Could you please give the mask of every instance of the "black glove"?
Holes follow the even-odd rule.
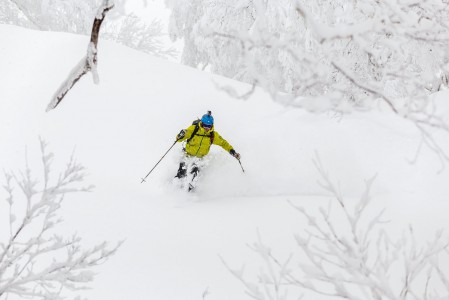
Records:
[[[176,138],[178,140],[183,139],[181,138],[185,137],[186,132],[184,129],[180,131]]]
[[[229,151],[232,156],[239,160],[241,156],[239,155],[241,154],[237,153],[234,149],[232,149]]]

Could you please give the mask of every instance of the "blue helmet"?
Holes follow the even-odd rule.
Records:
[[[209,111],[208,113],[203,115],[201,119],[202,124],[206,125],[207,126],[212,126],[214,123],[214,119]]]

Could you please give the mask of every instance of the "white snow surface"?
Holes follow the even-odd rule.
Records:
[[[143,300],[201,299],[206,289],[210,300],[249,299],[242,286],[223,265],[220,256],[232,267],[238,268],[243,264],[257,272],[259,262],[247,245],[257,239],[257,232],[281,258],[295,252],[294,234],[304,230],[305,223],[287,200],[311,210],[334,200],[316,184],[319,176],[313,162],[317,155],[348,201],[357,200],[364,188],[364,181],[376,175],[373,192],[373,209],[386,208],[391,232],[400,232],[412,223],[419,240],[424,243],[435,230],[448,227],[449,196],[449,172],[434,153],[423,147],[415,163],[411,163],[420,144],[420,134],[412,124],[387,111],[357,112],[342,116],[331,114],[316,114],[274,103],[265,92],[257,90],[249,100],[237,100],[216,89],[216,83],[230,85],[242,92],[251,89],[247,85],[150,56],[107,41],[100,41],[98,49],[99,86],[93,83],[91,73],[79,81],[55,110],[45,112],[51,97],[73,67],[86,53],[89,38],[70,34],[39,32],[0,24],[0,166],[5,170],[16,170],[25,166],[25,152],[34,171],[40,167],[39,136],[48,141],[50,150],[56,154],[53,176],[62,168],[72,153],[90,171],[86,183],[97,186],[93,192],[68,196],[63,205],[63,230],[69,235],[76,231],[88,245],[107,240],[112,242],[126,240],[118,252],[100,268],[91,289],[81,294],[92,299],[120,300],[124,299]],[[172,184],[182,147],[178,143],[142,185],[141,180],[172,144],[177,133],[210,109],[215,119],[215,128],[242,156],[244,174],[237,161],[219,147],[212,148],[209,167],[204,170],[194,195],[180,191]],[[437,101],[448,102],[448,91],[435,95]],[[449,147],[447,140],[443,137],[441,147]]]

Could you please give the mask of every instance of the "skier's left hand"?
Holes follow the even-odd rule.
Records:
[[[241,157],[242,156],[233,149],[231,149],[230,152],[230,154],[238,160],[240,160]]]

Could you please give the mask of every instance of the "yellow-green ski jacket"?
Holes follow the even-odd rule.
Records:
[[[215,131],[213,126],[207,133],[199,122],[199,128],[195,135],[192,138],[192,135],[195,129],[196,125],[189,126],[186,130],[185,136],[181,139],[178,140],[178,142],[183,142],[184,140],[188,140],[186,145],[185,150],[188,155],[199,157],[203,157],[209,153],[210,148],[212,144],[218,145],[228,152],[233,148],[230,144]]]

